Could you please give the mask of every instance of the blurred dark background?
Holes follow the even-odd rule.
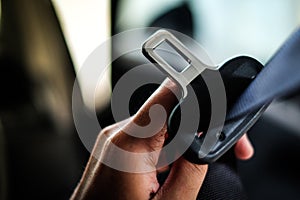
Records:
[[[87,56],[111,35],[134,28],[153,26],[174,29],[192,37],[204,46],[214,63],[219,63],[230,57],[240,54],[246,54],[256,58],[265,64],[282,43],[300,23],[299,8],[300,4],[298,0],[266,1],[254,1],[220,0],[216,1],[152,0],[143,1],[137,0],[120,1],[116,0],[90,0],[86,1],[72,0],[29,0],[25,1],[9,0],[0,0],[0,86],[1,90],[0,107],[0,199],[68,199],[79,180],[86,164],[89,154],[80,140],[76,131],[72,117],[72,88],[76,75]],[[238,170],[246,191],[251,199],[300,199],[300,174],[297,160],[300,156],[300,92],[272,104],[263,116],[248,133],[255,148],[255,155],[251,160],[238,162]],[[99,120],[104,126],[113,123],[108,111],[111,89],[124,73],[140,62],[135,56],[128,55],[114,62],[110,72],[106,73],[107,79],[105,85],[96,97],[96,105],[85,97],[89,91],[87,76],[79,80],[82,87],[82,98],[87,108],[95,106],[99,116]],[[112,43],[111,50],[116,51],[116,47]]]

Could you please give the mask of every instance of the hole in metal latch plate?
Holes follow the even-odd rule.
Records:
[[[190,61],[186,59],[175,50],[168,42],[169,41],[163,41],[159,46],[155,48],[156,53],[163,59],[178,72],[180,73],[181,72],[189,65],[190,65]]]

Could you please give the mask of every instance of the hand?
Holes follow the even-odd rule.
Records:
[[[169,115],[176,103],[176,95],[179,91],[175,84],[170,81],[165,81],[162,85],[147,101],[134,116],[127,121],[112,125],[103,130],[99,135],[94,147],[93,151],[80,182],[72,195],[71,199],[144,199],[195,199],[201,187],[207,171],[208,165],[199,165],[193,164],[181,157],[172,164],[169,175],[163,185],[159,185],[156,177],[158,172],[155,167],[158,161],[159,155],[159,151],[163,146],[167,133],[166,122],[160,131],[151,137],[143,138],[136,138],[125,133],[124,130],[131,130],[135,128],[134,124],[141,126],[147,125],[150,121],[149,114],[150,107],[155,104],[161,104]],[[253,149],[245,133],[245,135],[235,144],[235,153],[237,158],[244,160],[249,159],[253,154]],[[139,173],[132,173],[120,171],[109,167],[102,163],[100,159],[116,159],[120,164],[147,169],[147,172]],[[141,159],[129,160],[126,158],[118,157],[113,149],[111,143],[127,151],[139,153],[156,152],[156,153],[146,156]],[[104,137],[109,137],[109,140],[103,145],[99,145]],[[122,129],[119,128],[122,123]]]

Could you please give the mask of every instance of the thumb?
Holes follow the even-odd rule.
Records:
[[[147,148],[146,151],[160,150],[164,143],[166,135],[167,129],[167,120],[169,115],[174,107],[178,103],[177,97],[180,93],[180,91],[176,84],[167,79],[161,85],[148,99],[138,111],[124,127],[122,127],[122,132],[132,139],[134,138],[135,142],[141,144],[141,143]]]
[[[120,123],[116,129],[109,131],[113,133],[104,144],[100,154],[101,159],[105,161],[111,160],[112,156],[117,166],[123,166],[130,171],[132,170],[141,172],[152,171],[154,170],[159,158],[160,152],[164,144],[167,131],[167,119],[173,108],[178,103],[177,96],[180,92],[180,91],[176,84],[167,79],[161,85],[148,99],[133,117],[129,119],[124,123]],[[153,108],[156,104],[166,112],[164,117],[159,116]],[[160,122],[159,126],[157,126],[157,118],[159,118],[158,122]]]
[[[202,185],[207,172],[208,166],[206,165],[199,165],[191,163],[181,157],[181,158],[174,162],[169,175],[164,184],[160,188],[157,193],[154,199],[158,200],[159,199],[175,199],[173,200],[180,199],[196,199],[198,193]]]

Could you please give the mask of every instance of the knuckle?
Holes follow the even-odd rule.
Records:
[[[112,133],[113,135],[115,129],[115,125],[112,125],[108,126],[101,130],[102,131],[98,134],[98,138],[100,138],[107,137],[107,138],[112,136]]]

